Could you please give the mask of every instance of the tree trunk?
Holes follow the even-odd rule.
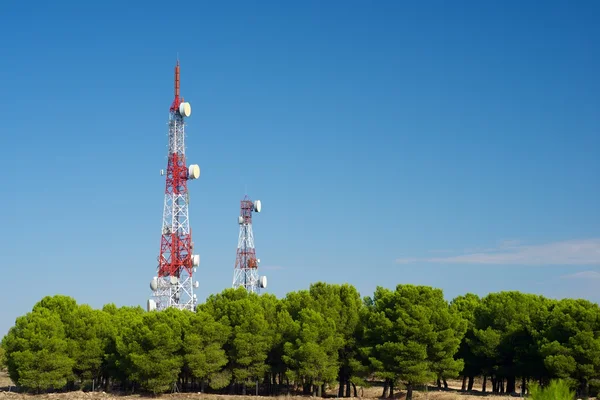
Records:
[[[392,380],[390,380],[390,389],[389,398],[393,398],[394,396],[394,381]]]
[[[352,384],[354,395],[354,397],[358,397],[356,385],[352,382],[351,384]]]
[[[321,386],[321,397],[326,397],[326,386],[324,382]]]
[[[345,393],[345,397],[351,397],[351,392],[350,381],[348,380],[345,381],[346,388]]]
[[[507,376],[506,393],[511,394],[516,392],[516,377],[514,376],[509,376],[508,378]]]
[[[505,393],[505,380],[503,377],[500,381],[500,393],[503,394]]]
[[[388,384],[388,379],[385,379],[384,384],[383,393],[381,397],[384,398],[386,398],[388,394],[389,385]]]
[[[443,381],[444,389],[448,390],[446,389],[448,389],[448,384],[446,379],[444,378],[443,377]]]
[[[463,376],[462,382],[461,391],[466,391],[467,380],[467,376]]]
[[[322,397],[322,386],[320,385],[314,385],[317,386],[317,395],[318,397]]]
[[[474,380],[474,375],[473,377],[472,375],[468,377],[468,384],[467,389],[468,391],[472,391],[473,390]],[[485,383],[484,384],[485,386]]]
[[[303,388],[303,394],[305,395],[309,395],[311,392],[311,384],[304,383]]]
[[[438,390],[441,390],[442,384],[441,385],[441,380],[438,378],[437,377],[437,382],[436,380]]]
[[[579,392],[580,392],[578,397],[581,398],[588,398],[588,384],[587,380],[583,379],[580,383]]]
[[[408,383],[410,384],[407,384],[407,391],[406,400],[412,400],[412,396],[413,392],[412,384]]]
[[[338,398],[342,398],[344,394],[344,382],[342,374],[342,372],[340,371],[338,379],[339,380],[338,397]]]
[[[521,397],[524,397],[526,393],[526,383],[527,385],[526,377],[522,377],[521,392]]]
[[[487,379],[487,375],[485,375],[483,376],[482,391],[484,393],[486,393]]]

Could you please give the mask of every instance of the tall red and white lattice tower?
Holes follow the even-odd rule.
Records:
[[[161,310],[172,307],[194,311],[197,299],[193,289],[198,287],[198,282],[193,282],[193,274],[200,262],[200,255],[193,255],[193,249],[192,232],[190,226],[188,204],[189,204],[188,181],[199,177],[200,169],[198,165],[186,166],[185,145],[185,125],[184,118],[191,116],[191,105],[180,96],[180,69],[178,60],[175,67],[174,98],[170,108],[168,138],[168,160],[166,174],[162,170],[160,175],[166,175],[166,182],[160,250],[158,258],[157,276],[153,278],[150,284],[153,293],[147,304],[148,310]]]
[[[267,280],[266,276],[258,276],[258,269],[260,260],[256,258],[256,253],[254,245],[254,240],[252,228],[252,212],[260,213],[261,209],[261,204],[260,200],[252,201],[246,196],[241,202],[240,213],[238,220],[240,228],[236,260],[234,268],[233,284],[233,288],[243,287],[249,292],[259,292],[261,288],[266,288],[267,284]]]

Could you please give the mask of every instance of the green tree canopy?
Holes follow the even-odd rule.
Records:
[[[241,383],[245,394],[246,383],[258,380],[268,369],[266,362],[272,337],[268,330],[269,326],[264,314],[264,309],[260,303],[257,294],[249,293],[243,288],[236,289],[226,289],[222,293],[210,296],[204,305],[199,305],[198,309],[212,315],[215,320],[231,328],[231,334],[224,346],[228,359],[227,367],[235,383]]]
[[[383,376],[390,378],[392,385],[397,380],[404,382],[408,389],[407,399],[411,398],[413,385],[426,383],[437,376],[456,375],[462,368],[462,362],[454,359],[454,355],[459,347],[466,325],[458,313],[453,313],[440,290],[424,286],[398,285],[395,292],[378,286],[373,297],[366,301],[370,314],[367,320],[366,337],[372,352],[371,362],[376,370]]]
[[[189,328],[185,333],[183,343],[183,351],[185,362],[189,369],[193,377],[199,378],[203,382],[207,381],[212,388],[219,389],[229,382],[223,382],[221,373],[228,361],[227,355],[223,347],[227,342],[231,334],[231,329],[229,326],[217,321],[209,314],[203,311],[199,311],[195,314],[190,316],[190,323]]]
[[[69,357],[68,348],[64,325],[57,314],[43,308],[34,308],[33,311],[24,316],[17,318],[16,322],[2,341],[2,346],[6,351],[6,361],[10,378],[18,385],[26,389],[38,392],[50,389],[59,389],[65,386],[73,373],[74,360]]]

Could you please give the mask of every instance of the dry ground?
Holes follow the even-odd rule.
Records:
[[[12,383],[5,372],[0,372],[0,400],[147,400],[152,398],[148,396],[134,395],[123,396],[107,394],[102,392],[89,393],[79,391],[75,392],[50,394],[35,395],[21,394],[8,391]],[[296,396],[287,397],[283,396],[275,398],[269,397],[220,395],[191,393],[183,393],[181,394],[169,394],[160,396],[161,400],[249,400],[253,399],[260,400],[305,400],[309,399],[308,397]],[[470,395],[458,393],[455,391],[438,391],[432,388],[427,393],[414,391],[413,398],[419,400],[480,400],[484,399],[497,400],[515,399],[507,396],[494,396]],[[382,393],[382,387],[373,387],[369,388],[358,388],[359,394],[362,398],[369,399],[377,399]],[[395,399],[405,399],[406,391],[395,391]],[[460,388],[461,382],[457,381],[453,381],[448,383],[451,389]],[[337,388],[332,388],[327,394],[337,393]]]
[[[77,392],[50,394],[35,395],[19,394],[10,392],[0,392],[0,400],[105,400],[143,400],[151,398],[149,397],[137,395],[125,396],[118,396],[101,393],[95,393]],[[479,400],[484,399],[503,400],[516,399],[508,396],[488,396],[484,397],[476,395],[469,395],[452,392],[413,392],[413,399],[424,400]],[[184,393],[184,394],[171,394],[159,396],[161,400],[249,400],[249,398],[256,398],[256,396],[240,396]],[[259,396],[261,400],[306,400],[310,397],[291,396],[289,397],[265,397]],[[401,392],[397,398],[402,400],[405,396],[405,392]]]

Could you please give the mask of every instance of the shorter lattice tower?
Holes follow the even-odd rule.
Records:
[[[260,292],[260,288],[267,288],[267,280],[266,276],[259,276],[257,271],[261,260],[256,258],[256,254],[252,226],[252,212],[260,213],[261,209],[261,204],[260,200],[252,201],[246,195],[241,202],[240,213],[238,220],[240,228],[236,260],[234,268],[233,284],[233,288],[243,287],[249,292]]]

